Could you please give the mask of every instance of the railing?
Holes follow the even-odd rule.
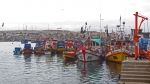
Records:
[[[111,51],[106,55],[108,55],[119,52],[123,52],[127,53],[131,55],[132,53],[129,51],[123,48],[120,49]]]

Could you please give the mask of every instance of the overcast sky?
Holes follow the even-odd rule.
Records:
[[[100,13],[101,15],[101,19],[105,19],[101,21],[101,26],[103,30],[104,31],[103,27],[107,25],[108,25],[109,29],[109,31],[112,31],[112,28],[115,32],[116,26],[120,23],[119,20],[121,15],[121,22],[125,21],[126,22],[125,27],[125,31],[129,32],[130,28],[134,28],[135,17],[133,14],[137,11],[141,14],[149,18],[150,14],[149,9],[150,11],[150,1],[148,0],[0,0],[0,21],[1,23],[5,23],[4,27],[1,27],[1,30],[22,30],[23,28],[23,23],[24,25],[24,30],[26,25],[28,30],[30,29],[37,30],[52,29],[54,30],[60,27],[64,30],[76,31],[80,31],[81,26],[85,26],[84,25],[86,21],[88,26],[92,25],[91,26],[91,31],[99,31],[100,29]],[[148,31],[147,26],[147,21],[145,21],[145,31]],[[143,22],[142,28],[144,29],[144,24]],[[141,18],[139,18],[140,22]]]

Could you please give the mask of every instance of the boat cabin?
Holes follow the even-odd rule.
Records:
[[[115,49],[119,49],[123,47],[127,49],[128,49],[128,48],[130,41],[122,40],[111,40],[110,44],[110,48],[111,47]]]

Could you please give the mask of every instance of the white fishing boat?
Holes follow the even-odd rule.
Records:
[[[89,39],[85,41],[82,47],[77,50],[76,53],[76,54],[78,58],[78,60],[85,62],[92,61],[100,60],[101,56],[101,50],[99,46],[96,46],[100,44],[100,39]]]
[[[101,53],[102,49],[101,50],[100,46],[101,45],[100,38],[98,38],[92,39],[90,33],[91,32],[89,32],[85,34],[87,27],[87,21],[85,24],[85,29],[83,32],[83,27],[81,27],[81,33],[83,34],[83,38],[86,40],[83,40],[83,45],[79,48],[78,48],[76,52],[76,56],[79,58],[77,59],[84,62],[95,61],[100,60],[102,52]],[[89,26],[89,30],[90,28],[92,26]]]

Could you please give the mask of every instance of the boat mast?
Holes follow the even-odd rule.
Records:
[[[99,37],[101,41],[101,19],[102,21],[101,17],[101,13],[100,16],[100,36]],[[101,45],[101,43],[99,43],[99,48]]]
[[[121,25],[121,16],[120,17],[120,25],[117,25],[117,32],[121,35],[119,39],[123,40],[123,36],[125,24],[125,22],[122,23],[124,25]],[[121,27],[122,26],[124,27]]]
[[[100,15],[100,40],[101,38],[101,13]]]

